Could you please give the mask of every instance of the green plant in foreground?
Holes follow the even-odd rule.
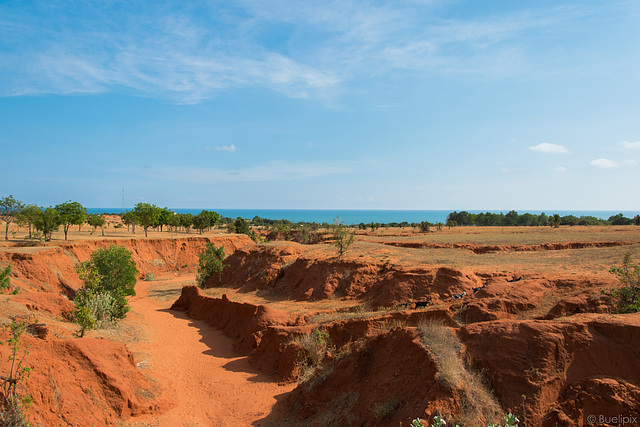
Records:
[[[214,243],[208,243],[204,252],[199,254],[199,262],[196,279],[196,283],[198,287],[202,287],[207,280],[215,273],[221,274],[224,268],[223,260],[225,259],[224,245],[217,249]]]
[[[519,423],[517,416],[511,413],[507,413],[504,418],[504,427],[518,427]],[[447,424],[443,417],[440,415],[435,415],[431,427],[445,427]],[[423,426],[421,418],[417,418],[412,421],[411,426],[416,427]],[[487,425],[487,427],[501,427],[501,423]],[[457,423],[455,427],[459,427]]]
[[[344,223],[340,221],[336,218],[332,227],[332,235],[333,239],[332,244],[338,248],[338,256],[342,256],[348,249],[355,240],[355,232],[349,229]]]
[[[30,426],[30,424],[26,422],[25,415],[26,410],[32,402],[31,396],[24,396],[19,393],[18,387],[24,378],[29,375],[32,369],[23,365],[24,358],[29,354],[28,349],[23,349],[21,337],[28,327],[31,322],[27,320],[18,321],[14,319],[11,323],[6,323],[1,325],[2,330],[9,333],[9,337],[5,341],[0,341],[0,345],[7,345],[10,349],[10,353],[8,359],[10,366],[8,376],[0,375],[0,425],[10,427]]]
[[[118,308],[115,298],[109,293],[101,288],[100,284],[103,277],[98,273],[96,268],[86,264],[80,264],[77,268],[77,273],[84,282],[84,287],[78,291],[74,300],[75,309],[72,315],[73,320],[82,327],[78,334],[82,338],[86,332],[115,320]]]
[[[10,276],[9,278],[12,269],[12,265],[8,264],[6,268],[0,271],[0,291],[6,288],[9,288],[10,284]]]
[[[632,262],[632,252],[627,252],[624,256],[622,266],[617,267],[613,267],[608,271],[617,276],[622,287],[608,292],[603,290],[602,292],[612,305],[613,310],[617,313],[634,313],[640,311],[640,265]]]

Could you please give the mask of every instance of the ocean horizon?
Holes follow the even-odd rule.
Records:
[[[399,223],[403,222],[414,223],[419,223],[423,221],[434,223],[440,222],[445,223],[449,213],[455,210],[356,210],[334,209],[227,209],[205,208],[192,209],[186,208],[173,208],[172,212],[197,214],[204,209],[216,212],[225,217],[251,219],[257,216],[267,219],[276,220],[287,220],[294,223],[301,222],[332,223],[336,218],[348,225],[363,223]],[[628,218],[634,218],[640,211],[588,210],[515,210],[520,214],[529,213],[538,215],[542,213],[549,215],[558,214],[562,216],[573,215],[577,217],[590,216],[605,220],[612,216],[621,213]],[[123,212],[122,208],[87,208],[88,213],[112,213],[117,214]],[[467,212],[476,214],[489,212],[498,214],[503,213],[505,214],[511,210],[466,210]],[[131,207],[124,210],[131,211]]]

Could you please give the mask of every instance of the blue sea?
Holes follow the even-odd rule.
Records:
[[[328,209],[324,210],[308,209],[226,209],[206,208],[206,210],[214,211],[225,217],[251,219],[257,216],[268,219],[277,220],[285,219],[295,223],[300,222],[332,223],[336,218],[346,224],[372,223],[370,222],[383,223],[401,222],[416,223],[427,221],[433,223],[441,222],[446,223],[447,215],[454,210],[336,210]],[[521,210],[519,214],[529,213],[534,214],[546,213],[548,215],[558,214],[562,216],[573,215],[577,217],[586,216],[591,216],[602,219],[606,219],[621,212],[626,218],[634,218],[640,211],[558,211]],[[122,213],[122,208],[88,208],[88,213]],[[171,209],[177,213],[189,213],[198,214],[202,209],[179,209]],[[491,210],[467,210],[467,212],[474,213],[488,212],[497,213],[505,213],[509,211]]]

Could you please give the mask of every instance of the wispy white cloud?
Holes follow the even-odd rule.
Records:
[[[566,154],[570,151],[565,147],[561,145],[553,144],[544,142],[534,146],[527,147],[531,151],[552,154]]]
[[[10,24],[0,30],[0,37],[5,45],[0,51],[0,96],[46,93],[100,93],[125,89],[139,95],[168,98],[187,103],[199,102],[229,88],[257,86],[275,90],[291,97],[326,97],[337,92],[344,83],[372,75],[389,74],[398,69],[449,73],[508,74],[521,76],[526,63],[526,47],[515,42],[516,37],[533,29],[551,28],[564,20],[572,20],[570,14],[522,11],[472,18],[444,18],[437,12],[438,2],[401,2],[384,5],[363,0],[292,3],[284,0],[260,2],[246,0],[228,4],[222,3],[194,6],[187,3],[150,3],[124,9],[116,3],[104,7],[82,3],[59,5],[43,1],[22,9],[0,4],[0,13]],[[58,22],[72,15],[67,26]]]
[[[553,169],[554,172],[563,173],[567,171],[566,167],[560,166]]]
[[[640,141],[634,142],[630,142],[624,141],[620,143],[625,149],[636,150],[640,149]]]
[[[157,179],[204,184],[213,184],[223,182],[256,182],[301,180],[339,174],[346,174],[354,172],[363,164],[359,162],[303,162],[291,163],[280,161],[274,161],[263,164],[239,169],[228,170],[213,168],[191,167],[157,167],[143,170],[144,175]]]
[[[634,160],[630,159],[625,160],[621,162],[608,159],[599,158],[590,162],[590,166],[602,169],[612,169],[624,167],[633,167],[638,163]]]
[[[236,150],[236,146],[233,144],[232,144],[228,146],[217,146],[214,148],[218,151],[235,152]]]

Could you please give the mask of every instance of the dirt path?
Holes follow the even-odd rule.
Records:
[[[128,425],[178,426],[261,426],[267,424],[267,417],[276,401],[276,397],[293,389],[293,385],[279,386],[266,375],[259,372],[249,365],[247,357],[240,356],[232,348],[232,340],[219,331],[208,326],[203,322],[189,319],[185,313],[172,311],[168,309],[178,296],[185,279],[173,278],[148,282],[140,281],[136,286],[137,296],[130,299],[129,303],[132,309],[129,317],[137,326],[146,339],[127,345],[135,354],[140,367],[147,370],[151,377],[160,379],[163,387],[175,401],[175,406],[162,416],[153,416],[134,420]]]

